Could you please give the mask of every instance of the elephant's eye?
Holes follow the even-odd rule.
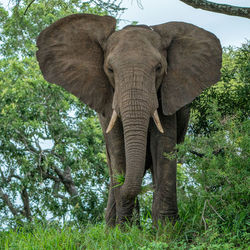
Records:
[[[113,69],[110,67],[109,66],[108,71],[111,73],[113,73]]]
[[[156,67],[156,69],[155,67],[156,72],[160,72],[162,68],[162,66],[160,62]]]

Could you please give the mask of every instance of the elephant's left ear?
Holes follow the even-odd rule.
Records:
[[[169,115],[173,114],[181,108],[192,101],[196,97],[206,88],[214,84],[219,80],[222,57],[222,51],[220,43],[216,36],[205,30],[191,24],[180,22],[172,22],[159,25],[152,26],[153,30],[160,34],[162,38],[163,45],[167,52],[167,64],[168,62],[167,74],[161,87],[162,105],[164,114]]]

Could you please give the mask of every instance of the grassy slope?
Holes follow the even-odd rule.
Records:
[[[200,233],[196,232],[189,232],[186,230],[180,230],[181,228],[178,224],[174,229],[172,226],[168,226],[156,232],[151,228],[139,230],[138,228],[134,227],[121,231],[119,228],[109,229],[104,224],[90,225],[80,229],[72,229],[72,227],[65,227],[61,229],[55,226],[51,226],[43,227],[38,225],[20,230],[17,232],[12,231],[0,233],[0,249],[85,249],[247,249],[248,247],[246,235],[239,245],[237,237],[233,232],[229,235],[219,235],[216,227],[212,227],[209,229]],[[190,239],[190,233],[193,235]]]

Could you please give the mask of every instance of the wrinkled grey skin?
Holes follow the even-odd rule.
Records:
[[[47,81],[60,85],[97,111],[106,143],[107,157],[110,173],[110,184],[109,197],[106,212],[106,223],[111,226],[132,220],[133,210],[139,215],[139,205],[137,197],[141,189],[142,180],[146,170],[150,169],[153,177],[154,189],[152,211],[154,224],[160,221],[164,223],[166,217],[174,221],[178,215],[176,191],[176,160],[167,159],[163,154],[174,152],[175,145],[183,141],[187,129],[190,109],[188,104],[205,89],[219,80],[221,63],[221,48],[218,39],[211,33],[190,24],[178,22],[172,22],[150,27],[146,26],[128,26],[119,31],[115,31],[115,19],[107,16],[103,17],[85,14],[78,14],[61,19],[43,31],[39,36],[37,42],[38,49],[37,56],[42,73]],[[163,131],[160,132],[152,118],[157,110]],[[107,133],[112,113],[118,114],[117,118],[112,129]],[[116,179],[116,175],[125,175],[125,182],[121,187]]]

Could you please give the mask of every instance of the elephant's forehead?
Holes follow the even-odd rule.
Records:
[[[156,49],[160,49],[161,45],[161,39],[159,35],[160,34],[158,34],[152,30],[138,27],[134,26],[136,27],[131,27],[123,29],[124,30],[117,31],[114,33],[112,35],[108,40],[107,46],[108,50],[119,49],[123,50],[126,49],[126,50],[130,49],[137,50],[143,48],[148,48],[148,49],[153,46]]]

